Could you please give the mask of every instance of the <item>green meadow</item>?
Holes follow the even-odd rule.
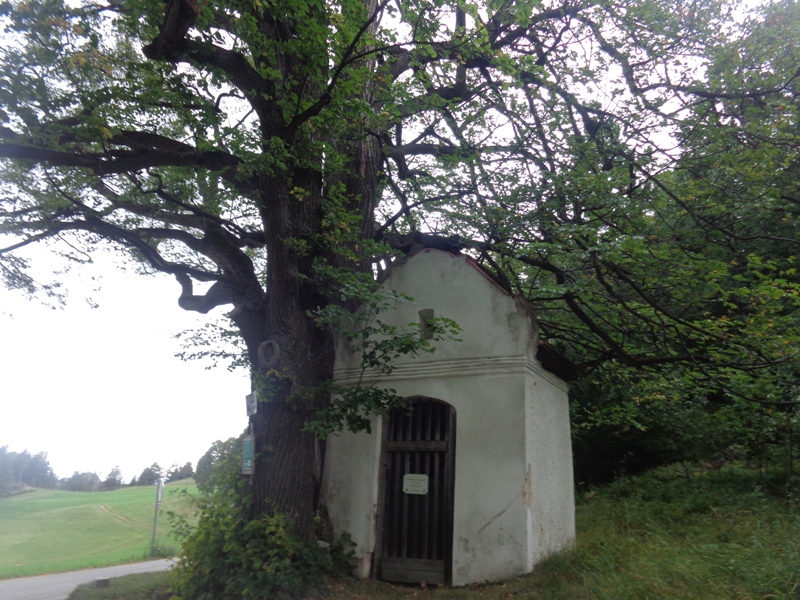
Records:
[[[537,566],[529,575],[502,582],[457,588],[395,585],[373,580],[360,581],[344,578],[330,580],[326,595],[308,594],[307,599],[344,600],[504,600],[511,598],[538,600],[800,600],[800,500],[796,480],[787,482],[786,472],[765,473],[741,464],[728,464],[712,471],[701,466],[673,465],[579,492],[576,497],[577,547]],[[99,589],[89,585],[78,588],[68,600],[166,600],[174,598],[168,573],[149,573],[112,580],[109,588]]]
[[[149,559],[150,553],[156,494],[155,486],[134,486],[106,492],[75,492],[52,490],[33,491],[0,500],[0,579],[112,565]],[[170,533],[170,526],[162,511],[187,512],[191,510],[189,498],[178,493],[182,488],[192,494],[197,492],[192,480],[170,483],[165,487],[158,524],[156,547],[160,555],[171,555],[178,545]]]

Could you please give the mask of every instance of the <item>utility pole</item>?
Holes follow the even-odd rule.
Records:
[[[162,478],[159,478],[157,484],[157,492],[155,505],[154,520],[151,544],[151,557],[155,555],[156,533],[157,527],[158,515],[163,494],[164,483]]]

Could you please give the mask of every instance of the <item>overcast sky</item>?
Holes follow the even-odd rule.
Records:
[[[156,461],[166,469],[174,463],[196,462],[214,441],[238,435],[247,425],[245,398],[251,387],[245,370],[230,373],[223,367],[206,370],[207,363],[184,362],[174,356],[182,346],[173,336],[208,319],[182,310],[176,305],[180,287],[169,276],[145,277],[121,270],[110,256],[99,254],[93,257],[97,264],[69,274],[67,286],[70,292],[67,308],[55,310],[0,286],[0,446],[8,445],[10,451],[47,452],[50,464],[58,477],[68,477],[75,471],[96,472],[102,479],[118,464],[126,482]],[[45,254],[37,255],[41,274],[56,264]],[[88,294],[100,305],[94,309],[85,301]],[[91,278],[101,276],[99,291],[93,292],[98,283]],[[214,311],[220,314],[229,306]]]

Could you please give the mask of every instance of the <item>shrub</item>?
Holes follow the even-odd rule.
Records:
[[[170,515],[174,531],[183,541],[178,563],[173,569],[173,590],[184,600],[262,599],[267,598],[279,600],[293,598],[313,590],[322,590],[329,576],[351,568],[345,549],[339,544],[330,549],[322,548],[312,541],[304,540],[293,534],[291,521],[287,516],[277,513],[252,516],[248,481],[238,474],[240,463],[238,444],[228,444],[215,463],[212,476],[200,488],[202,495],[197,502],[200,517],[194,527],[184,518]]]
[[[265,515],[249,520],[240,508],[232,505],[217,504],[206,507],[196,527],[184,543],[179,561],[173,570],[175,591],[185,600],[219,600],[223,598],[293,598],[311,588],[324,586],[332,564],[327,550],[311,547],[291,533],[291,522],[282,514]]]

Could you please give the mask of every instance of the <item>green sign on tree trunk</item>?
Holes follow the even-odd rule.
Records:
[[[246,435],[243,440],[242,451],[242,474],[249,475],[253,474],[253,435]]]

